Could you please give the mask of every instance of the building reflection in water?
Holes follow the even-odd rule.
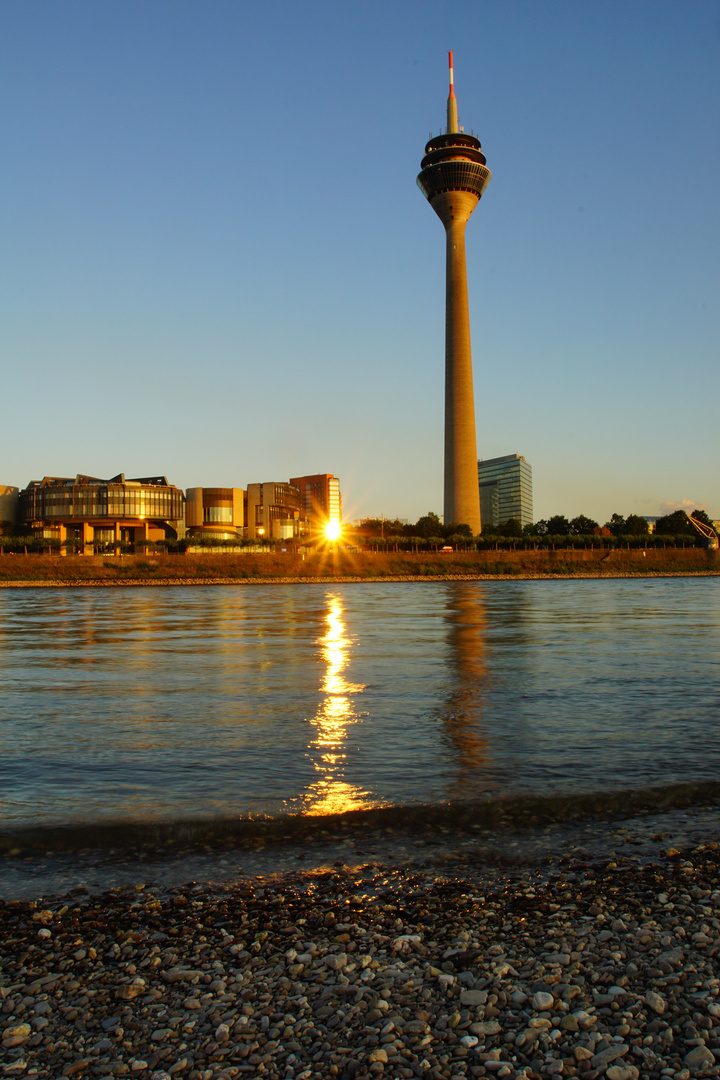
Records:
[[[482,588],[472,583],[454,583],[448,585],[446,613],[449,654],[449,673],[453,687],[438,717],[442,727],[442,738],[456,766],[447,796],[452,799],[474,798],[488,794],[488,773],[491,755],[489,742],[482,723],[487,681],[487,649],[486,642],[487,624]]]
[[[350,661],[352,639],[348,636],[343,618],[343,609],[340,596],[329,594],[327,598],[326,633],[318,640],[325,669],[321,685],[322,698],[312,722],[316,733],[307,749],[319,776],[306,792],[302,800],[302,813],[314,815],[326,815],[368,808],[376,804],[368,791],[345,781],[346,745],[348,727],[362,719],[354,700],[365,689],[364,685],[351,683],[345,677],[344,672]]]

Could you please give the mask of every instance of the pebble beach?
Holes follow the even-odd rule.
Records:
[[[558,1076],[623,1080],[658,1076],[679,1080],[720,1074],[720,890],[718,833],[708,829],[704,838],[655,834],[653,851],[619,847],[592,857],[577,847],[491,873],[470,853],[381,862],[356,860],[296,871],[247,875],[232,881],[124,885],[97,892],[84,886],[51,898],[9,900],[0,906],[2,1075],[14,1077],[136,1077],[140,1080],[231,1080],[243,1076],[291,1080],[385,1077],[443,1080],[491,1076],[506,1080]]]

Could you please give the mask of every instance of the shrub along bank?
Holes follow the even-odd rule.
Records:
[[[717,574],[720,570],[718,553],[701,548],[616,548],[605,549],[495,550],[447,554],[402,552],[372,553],[329,549],[306,555],[283,553],[215,554],[99,557],[38,555],[0,555],[0,584],[56,584],[193,583],[228,581],[308,581],[328,579],[449,578],[580,576],[614,576],[660,574]]]

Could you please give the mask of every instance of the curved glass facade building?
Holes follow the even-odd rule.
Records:
[[[33,481],[19,493],[19,523],[40,536],[75,546],[86,553],[139,545],[177,537],[179,524],[184,518],[184,496],[182,490],[169,484],[165,476],[125,479],[124,473],[107,480],[79,474],[75,478],[45,477],[39,481]]]

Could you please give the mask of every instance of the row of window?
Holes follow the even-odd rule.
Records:
[[[55,491],[44,488],[32,489],[20,494],[20,517],[25,520],[78,517],[86,518],[97,517],[122,518],[127,517],[177,520],[183,516],[184,499],[180,489],[150,490],[131,489],[124,492],[95,487]]]

